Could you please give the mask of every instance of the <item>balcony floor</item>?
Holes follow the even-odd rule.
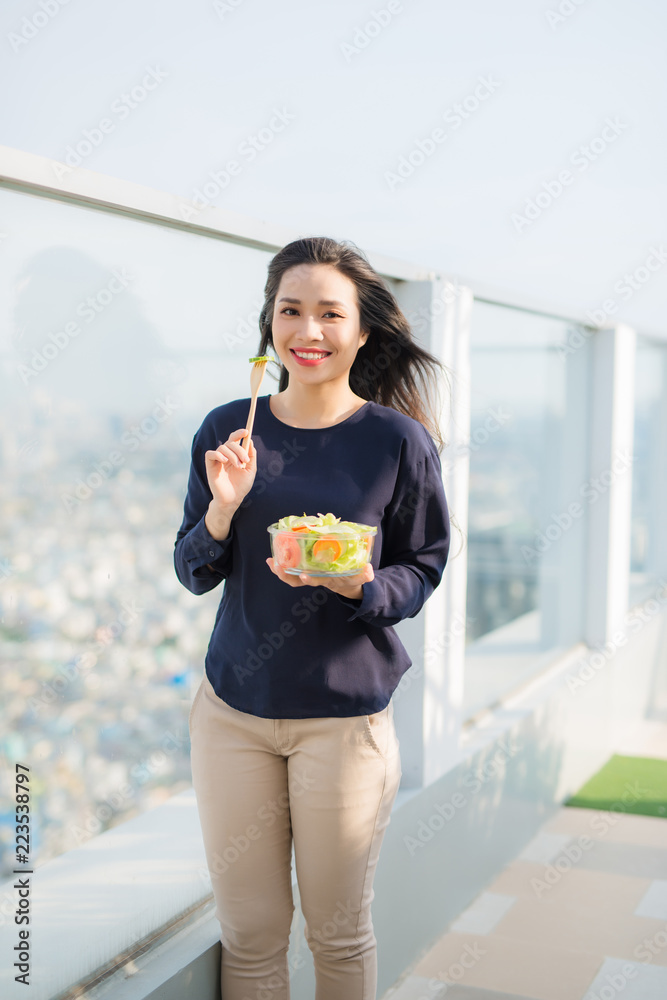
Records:
[[[383,995],[382,1000],[511,1000],[598,1000],[622,995],[623,1000],[663,1000],[667,995],[667,819],[563,806],[524,849],[452,924],[404,978]],[[667,759],[667,722],[645,721],[615,749],[615,753]]]

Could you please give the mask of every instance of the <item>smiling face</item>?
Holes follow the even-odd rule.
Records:
[[[300,264],[289,269],[283,274],[275,299],[272,322],[272,340],[276,353],[292,379],[313,384],[342,378],[349,385],[349,372],[360,346],[365,343],[369,333],[361,331],[356,287],[353,281],[330,265]]]

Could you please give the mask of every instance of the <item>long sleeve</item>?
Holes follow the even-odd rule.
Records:
[[[193,438],[190,471],[182,524],[178,530],[174,551],[174,563],[177,577],[186,588],[197,595],[210,591],[232,572],[232,548],[235,527],[233,517],[228,537],[221,541],[215,540],[205,526],[205,517],[212,497],[205,471],[205,451],[216,446],[201,441],[203,424]]]
[[[394,495],[383,516],[381,558],[373,580],[363,585],[363,596],[359,601],[336,595],[342,602],[354,610],[348,621],[359,619],[378,627],[391,626],[408,617],[415,617],[440,582],[448,558],[450,539],[450,524],[438,453],[428,432],[424,429],[421,446],[416,449],[414,442],[404,441]]]

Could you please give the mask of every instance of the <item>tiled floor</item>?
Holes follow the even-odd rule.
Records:
[[[667,1000],[667,819],[568,807],[563,807],[522,851],[454,922],[407,976],[384,995],[383,1000],[597,1000]],[[646,723],[618,746],[616,753],[667,758],[667,723]]]

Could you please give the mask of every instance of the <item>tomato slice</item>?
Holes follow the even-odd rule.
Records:
[[[341,543],[336,538],[322,538],[314,542],[312,551],[313,557],[316,561],[327,563],[333,562],[337,560],[343,551]]]
[[[274,540],[274,552],[278,565],[284,568],[295,568],[300,564],[301,558],[301,549],[298,541],[289,534],[276,534]]]

